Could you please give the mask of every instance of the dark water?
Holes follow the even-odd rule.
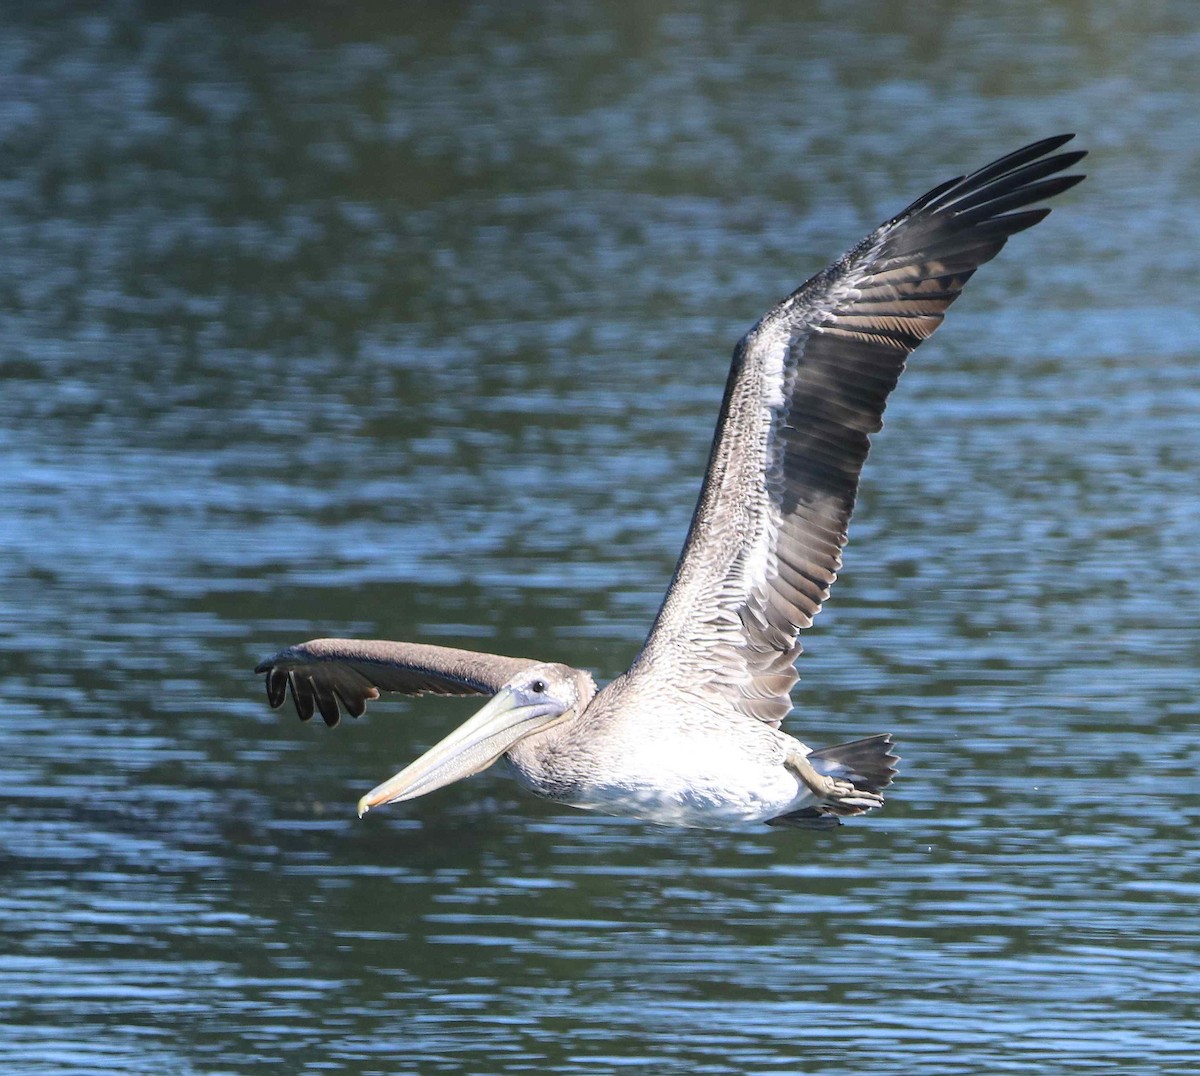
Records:
[[[891,3],[604,7],[396,6],[383,12],[288,4],[184,14],[172,4],[10,11],[0,42],[0,919],[0,1071],[16,1073],[1186,1073],[1200,1053],[1196,713],[1200,594],[1200,253],[1200,21],[1190,5],[927,4],[902,17]],[[843,578],[808,642],[794,727],[811,743],[889,729],[902,744],[905,771],[884,813],[830,835],[677,833],[542,805],[490,774],[358,822],[354,800],[470,711],[461,701],[396,702],[332,733],[268,711],[250,667],[281,644],[328,633],[420,639],[543,655],[615,675],[634,654],[666,585],[691,510],[733,341],[769,304],[927,186],[1032,139],[1070,128],[1092,152],[1089,181],[973,282],[942,333],[916,356],[872,458]]]

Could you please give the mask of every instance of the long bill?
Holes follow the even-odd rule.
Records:
[[[510,690],[505,687],[477,713],[399,773],[376,787],[359,800],[357,807],[359,818],[372,808],[388,803],[413,799],[479,772],[491,765],[511,747],[526,736],[554,724],[564,716],[560,709],[546,704],[521,705]]]

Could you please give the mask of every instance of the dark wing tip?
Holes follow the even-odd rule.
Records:
[[[918,198],[893,218],[892,224],[915,216],[923,211],[932,212],[948,209],[963,210],[963,201],[986,192],[994,197],[1006,193],[1010,194],[1024,186],[1027,192],[1025,203],[1051,197],[1076,185],[1084,176],[1064,176],[1055,181],[1061,185],[1054,189],[1048,188],[1031,197],[1033,184],[1038,179],[1057,174],[1077,164],[1087,156],[1087,150],[1075,150],[1053,156],[1049,156],[1074,138],[1075,133],[1066,133],[1039,140],[1012,152],[967,175],[947,180]],[[994,209],[988,215],[994,217],[999,210]]]
[[[366,702],[379,697],[378,689],[368,685],[353,691],[347,683],[328,682],[322,677],[311,675],[309,671],[295,661],[297,648],[289,648],[259,663],[254,670],[256,674],[265,675],[265,686],[268,702],[272,709],[278,709],[285,703],[289,690],[300,721],[309,721],[318,711],[327,726],[334,727],[340,723],[341,708],[354,717],[359,717],[365,712]]]
[[[1010,157],[1020,157],[1030,158],[1042,156],[1052,152],[1065,145],[1076,137],[1076,132],[1065,132],[1038,140],[1012,153]]]
[[[337,698],[351,717],[356,718],[361,717],[366,711],[366,703],[380,698],[380,691],[374,687],[370,687],[357,694],[348,692],[338,691]]]
[[[939,266],[944,271],[972,271],[999,253],[1009,237],[1036,224],[1051,211],[1041,204],[1076,186],[1086,177],[1082,174],[1062,174],[1085,157],[1086,151],[1052,152],[1074,136],[1060,135],[1025,146],[953,182],[936,187],[882,227],[865,242],[864,249],[881,242],[872,252],[878,270],[915,271],[918,266]]]
[[[294,670],[288,672],[287,679],[291,689],[293,702],[298,716],[302,722],[310,720],[315,711],[315,699],[307,678],[298,678]]]
[[[269,704],[273,710],[281,707],[286,699],[288,678],[285,670],[268,662],[262,664],[256,668],[256,672],[266,674],[265,681]]]

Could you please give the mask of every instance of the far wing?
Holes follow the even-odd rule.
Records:
[[[509,657],[433,645],[374,640],[319,639],[288,648],[259,664],[254,672],[266,675],[267,698],[274,709],[284,704],[289,687],[299,717],[306,721],[318,710],[328,726],[335,726],[340,719],[339,702],[354,718],[364,713],[368,701],[378,698],[381,690],[404,694],[473,695],[493,694],[519,671],[538,663],[531,659]]]
[[[1027,146],[964,178],[953,179],[926,194],[765,315],[737,346],[701,495],[675,576],[645,648],[629,674],[649,673],[685,691],[719,692],[738,710],[776,726],[790,710],[798,631],[811,625],[836,577],[871,433],[881,428],[883,410],[910,353],[941,324],[943,314],[979,266],[996,256],[1010,236],[1043,220],[1048,208],[1026,208],[1072,187],[1084,177],[1059,174],[1085,156],[1080,151],[1049,156],[1073,137],[1067,134]]]

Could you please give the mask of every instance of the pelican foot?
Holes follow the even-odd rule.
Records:
[[[885,798],[878,793],[859,787],[848,781],[820,773],[809,760],[808,755],[797,750],[792,750],[784,761],[800,778],[821,802],[820,809],[822,813],[850,816],[864,813],[883,804]]]

